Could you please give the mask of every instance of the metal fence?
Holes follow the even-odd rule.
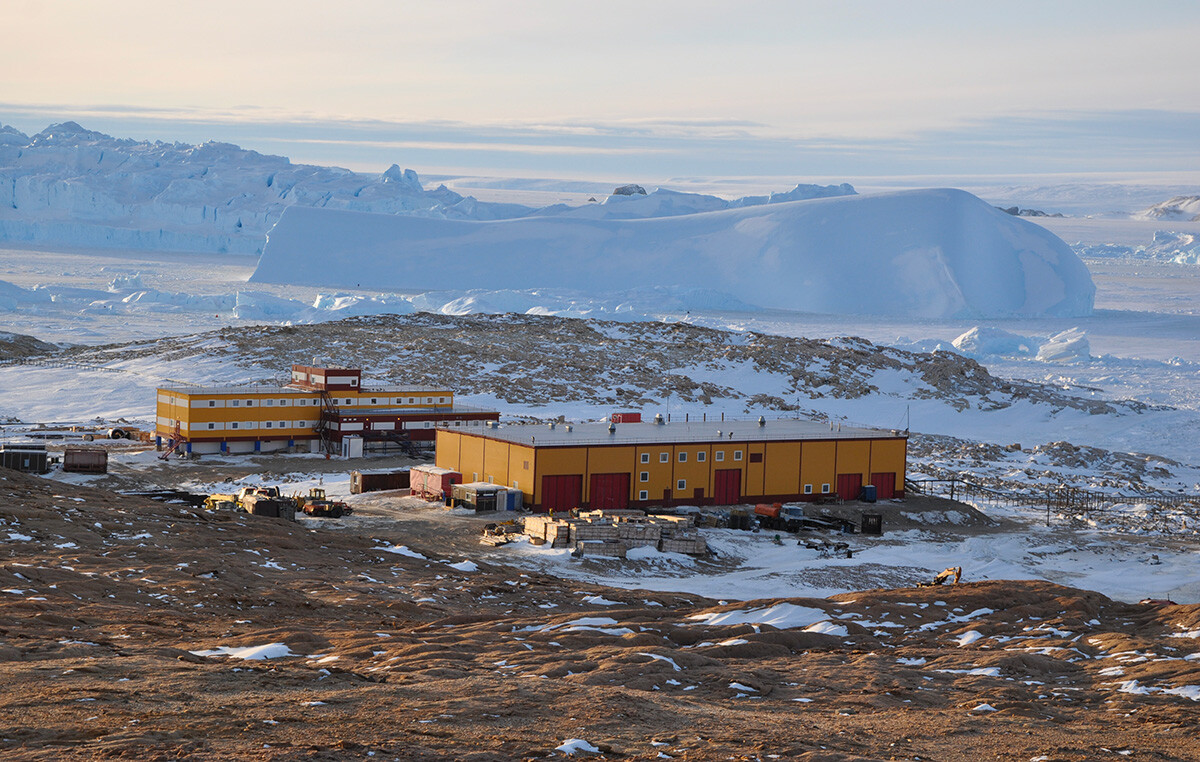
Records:
[[[1176,511],[1185,516],[1200,520],[1200,495],[1165,494],[1161,493],[1134,495],[1111,494],[1060,485],[1041,490],[1009,490],[990,487],[962,479],[906,479],[906,492],[942,497],[965,502],[976,502],[1000,506],[1026,507],[1032,510],[1045,510],[1048,525],[1052,514],[1082,515],[1116,513],[1123,505],[1148,505],[1156,508]]]

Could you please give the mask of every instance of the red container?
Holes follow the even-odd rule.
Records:
[[[610,422],[615,423],[642,423],[641,412],[622,412],[620,413],[612,413],[610,416]]]
[[[761,516],[774,519],[779,517],[782,506],[779,502],[774,504],[757,504],[755,507],[755,514]]]
[[[462,483],[462,477],[461,473],[430,465],[412,467],[410,474],[410,487],[412,495],[429,500],[441,500],[450,494],[452,485]]]

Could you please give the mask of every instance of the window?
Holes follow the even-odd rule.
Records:
[[[660,463],[669,463],[669,453],[663,451],[660,455]]]
[[[238,422],[234,422],[229,425],[233,429],[237,429],[239,426]]]
[[[269,398],[266,402],[267,406],[274,406],[274,400]]]
[[[446,398],[444,397],[439,397],[439,404],[445,404],[446,400]]]
[[[350,385],[353,386],[357,386],[358,384],[358,379],[356,378],[351,378],[350,381]]]
[[[282,421],[280,421],[279,424],[279,428],[285,428],[286,426],[286,422]]]
[[[696,458],[698,462],[705,462],[707,453],[703,451],[697,452],[697,458]]]
[[[457,420],[453,423],[456,427],[460,427],[462,424],[462,422]]]
[[[681,463],[687,462],[687,453],[684,451],[680,451],[678,454],[678,461]]]
[[[734,460],[737,461],[741,461],[742,459],[742,451],[740,450],[735,450],[733,454],[734,454]]]
[[[812,494],[813,490],[812,484],[805,484],[803,492],[805,494]]]
[[[433,403],[433,399],[432,397],[428,397],[427,400],[427,404],[431,404]]]
[[[415,404],[415,399],[411,397],[409,398],[408,399],[408,404]]]
[[[215,402],[214,400],[210,400],[208,403],[208,406],[211,407],[215,407]]]
[[[763,453],[750,453],[749,462],[754,463],[759,463],[763,462]]]
[[[830,484],[828,483],[823,483],[821,489],[821,493],[826,494],[830,492]]]
[[[639,482],[649,482],[649,471],[641,471],[639,475]]]
[[[240,406],[240,400],[232,400],[232,406],[236,407]]]
[[[345,401],[345,405],[349,406],[354,404],[354,400],[348,397]]]
[[[284,399],[280,399],[279,401],[279,405],[282,406],[286,406],[288,400]]]
[[[686,480],[682,479],[677,480],[677,490],[681,491],[686,489]]]
[[[433,423],[429,421],[425,421],[424,424],[424,428],[428,429],[433,427]]]
[[[371,398],[371,403],[372,405],[376,405],[377,403],[377,398]]]
[[[639,500],[643,501],[648,500],[648,490],[639,490]]]
[[[273,422],[269,421],[268,420],[265,424],[266,428],[272,428],[273,426]]]
[[[253,405],[253,400],[248,399],[247,401],[246,399],[246,406],[248,407],[252,407]]]
[[[715,461],[720,462],[724,462],[724,455],[725,455],[724,451],[715,451]]]
[[[213,423],[208,423],[208,429],[211,430],[215,429],[215,424]]]
[[[650,462],[650,455],[647,451],[643,453],[641,453],[640,460],[641,463],[646,464]]]

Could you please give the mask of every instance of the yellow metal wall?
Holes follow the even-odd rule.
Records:
[[[813,495],[821,494],[823,484],[829,484],[831,493],[836,489],[835,469],[836,453],[836,443],[832,441],[805,441],[802,445],[802,449],[800,465],[800,475],[801,493],[805,484],[813,484]]]
[[[639,500],[640,491],[646,490],[648,500],[661,500],[666,489],[674,492],[673,474],[674,470],[674,449],[669,446],[653,445],[640,445],[635,448],[635,458],[633,475],[631,479],[632,491],[631,499]],[[647,472],[649,480],[642,483],[640,476],[642,472]],[[641,463],[643,453],[648,456],[649,463]],[[660,456],[664,452],[667,456],[666,462],[660,462]]]
[[[800,469],[802,445],[798,442],[767,442],[764,460],[765,466],[763,494],[774,495],[800,494]]]
[[[692,500],[695,488],[704,487],[704,500],[713,498],[715,470],[741,469],[741,495],[749,501],[765,496],[802,495],[805,483],[813,486],[812,496],[820,495],[823,483],[835,491],[837,473],[860,473],[868,484],[871,472],[894,472],[898,489],[903,486],[906,452],[905,439],[735,443],[672,445],[653,444],[622,447],[595,447],[535,448],[453,431],[437,430],[437,465],[463,472],[465,480],[471,480],[477,472],[480,478],[511,486],[515,481],[527,504],[541,503],[541,477],[549,475],[582,475],[585,501],[590,501],[590,478],[592,474],[630,473],[631,500],[641,500],[640,492],[645,489],[649,502],[662,500],[665,489],[673,500]],[[751,453],[763,452],[763,463],[750,463]],[[687,460],[681,464],[678,453],[687,452]],[[714,455],[723,451],[724,460],[717,462]],[[648,454],[649,463],[641,463],[642,453]],[[684,490],[677,489],[679,479],[685,480]],[[640,472],[647,472],[648,481],[641,481]],[[661,462],[660,453],[668,454],[667,462]],[[697,458],[700,451],[706,455],[703,462]],[[735,459],[735,453],[741,451],[741,460]]]
[[[510,456],[510,445],[506,442],[495,440],[472,437],[472,439],[484,442],[483,462],[481,472],[481,478],[492,483],[502,485],[509,486]]]
[[[587,448],[586,459],[586,469],[583,482],[583,498],[584,502],[590,502],[591,475],[596,474],[623,473],[631,473],[636,466],[636,448],[632,446],[626,447],[605,447]],[[630,479],[630,490],[636,489],[637,474],[633,473]],[[636,499],[635,491],[630,499]]]
[[[893,440],[873,440],[871,446],[871,473],[891,472],[896,474],[896,489],[903,489],[906,461],[906,440],[900,439]]]
[[[541,503],[541,481],[544,476],[563,475],[584,475],[586,471],[586,465],[588,453],[588,447],[574,447],[570,448],[546,448],[538,451],[535,464],[535,472],[533,476],[533,503]],[[585,477],[583,489],[588,489],[587,481]]]
[[[692,500],[695,488],[704,488],[704,498],[712,497],[710,465],[707,459],[711,447],[704,444],[689,444],[674,446],[672,461],[674,465],[671,487],[673,500]],[[697,455],[704,451],[706,460],[700,462]],[[686,483],[683,489],[678,489],[678,483],[681,479]],[[686,461],[680,462],[680,453],[686,453]]]
[[[871,440],[838,440],[837,445],[837,457],[836,470],[838,474],[850,474],[857,473],[861,475],[863,484],[869,483],[870,477]]]

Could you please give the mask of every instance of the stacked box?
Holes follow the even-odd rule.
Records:
[[[646,546],[657,547],[662,536],[661,527],[653,524],[645,524],[622,521],[617,526],[618,538],[631,547],[637,547]]]
[[[664,527],[664,531],[668,527],[675,527],[681,529],[686,529],[694,526],[694,517],[690,515],[684,516],[654,516],[650,518],[651,522]]]
[[[590,541],[607,541],[619,539],[618,528],[614,524],[606,522],[572,522],[570,534],[571,542]]]
[[[577,552],[581,555],[587,555],[602,556],[620,558],[625,558],[627,549],[626,545],[622,542],[616,541],[582,541],[577,543],[575,547]]]
[[[644,518],[646,515],[644,511],[633,509],[599,509],[580,513],[580,518],[615,518],[619,519],[628,518]]]
[[[548,518],[542,516],[529,516],[524,519],[524,532],[532,539],[536,539],[545,540],[545,526]]]
[[[672,538],[665,538],[661,540],[660,549],[664,552],[669,552],[682,553],[692,555],[701,555],[707,553],[707,546],[706,541],[702,538],[697,536],[693,536],[686,539]]]
[[[570,523],[560,520],[551,520],[547,522],[545,532],[545,540],[553,547],[565,548],[570,546],[570,533],[571,527]]]

